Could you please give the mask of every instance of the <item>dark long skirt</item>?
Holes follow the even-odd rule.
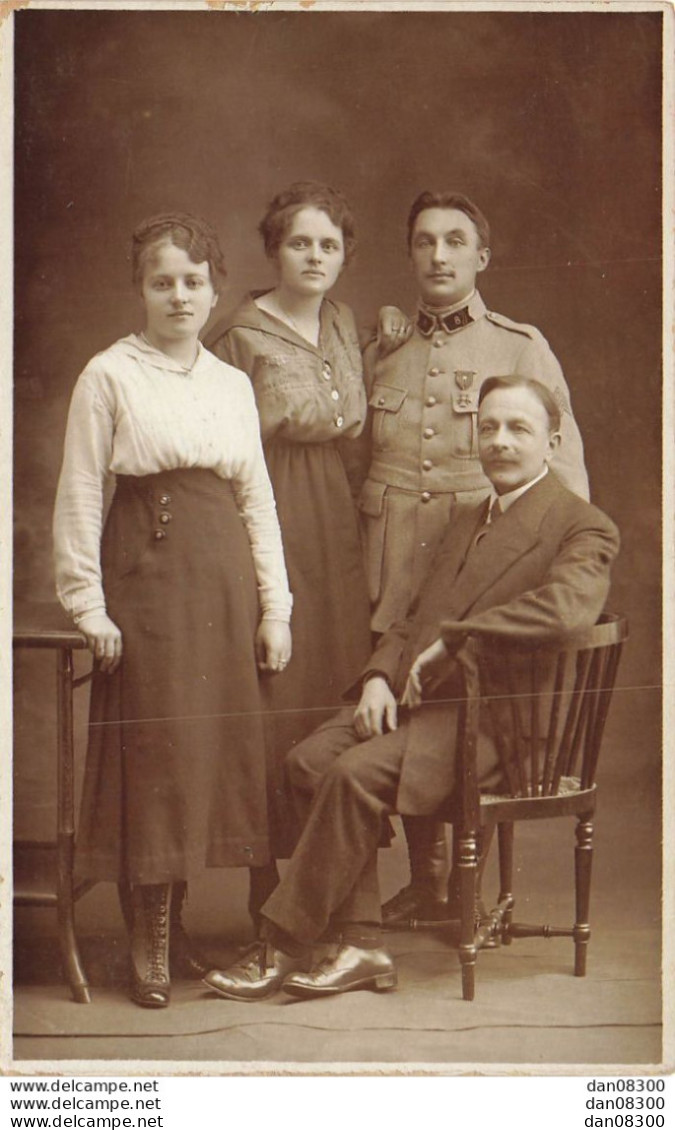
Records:
[[[123,633],[123,660],[114,676],[95,672],[92,689],[89,740],[78,845],[78,873],[99,879],[154,883],[188,878],[206,866],[260,865],[268,860],[264,734],[254,648],[258,611],[257,586],[248,537],[237,509],[230,484],[206,469],[176,470],[140,478],[120,476],[102,540],[102,565],[108,613]]]
[[[370,612],[357,517],[342,459],[335,443],[303,444],[275,440],[266,445],[265,454],[276,500],[293,600],[292,624],[293,654],[286,671],[262,679],[268,741],[268,763],[270,834],[273,855],[282,858],[291,854],[298,833],[284,777],[284,762],[289,751],[343,705],[342,694],[358,676],[371,654]]]

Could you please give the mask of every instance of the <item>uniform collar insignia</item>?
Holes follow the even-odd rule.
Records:
[[[468,305],[454,311],[446,313],[434,311],[420,304],[417,316],[417,328],[423,337],[430,337],[434,331],[441,330],[447,333],[452,333],[470,324],[474,319],[469,312]]]

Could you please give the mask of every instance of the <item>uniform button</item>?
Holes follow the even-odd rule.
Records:
[[[442,348],[444,343],[442,340],[434,340],[433,343],[433,347],[439,349],[437,348]]]
[[[334,388],[331,392],[331,398],[335,401],[339,400],[339,392],[335,389]]]
[[[159,499],[160,505],[165,506],[171,503],[171,496],[168,494],[162,494]]]
[[[428,503],[431,499],[431,494],[427,491],[426,491],[422,493],[421,497],[421,501],[424,503]]]
[[[425,439],[430,439],[434,437],[436,433],[434,429],[430,427],[424,429],[423,435]]]
[[[384,397],[379,397],[378,400],[378,406],[384,406],[386,402]]]
[[[426,471],[430,471],[433,467],[433,462],[429,459],[425,459],[422,464],[422,468]]]
[[[438,376],[440,372],[440,371],[437,367],[433,367],[428,371],[428,375],[433,377],[434,376]]]
[[[166,525],[171,521],[172,517],[170,513],[165,511],[165,512],[160,513],[159,520],[162,524]]]
[[[340,415],[335,419],[335,423],[338,428],[342,427],[344,423],[344,418]]]
[[[165,539],[167,535],[165,530],[160,528],[154,531],[154,536],[155,540],[160,540]]]
[[[437,402],[437,398],[431,394],[426,400],[424,404],[428,407],[432,407],[435,406]]]

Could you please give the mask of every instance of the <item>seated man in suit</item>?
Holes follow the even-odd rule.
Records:
[[[620,544],[615,526],[601,511],[567,490],[547,467],[560,442],[560,411],[550,391],[535,379],[511,376],[488,378],[481,388],[478,418],[479,458],[493,489],[487,502],[455,508],[427,580],[412,613],[382,636],[360,680],[357,708],[347,707],[297,747],[289,756],[288,769],[295,799],[305,819],[304,830],[282,880],[263,907],[265,938],[228,970],[210,972],[204,981],[225,998],[249,1001],[263,999],[279,989],[303,998],[359,989],[395,988],[397,974],[391,957],[381,946],[377,853],[385,818],[392,813],[433,814],[454,789],[453,737],[457,706],[452,701],[453,647],[465,634],[508,630],[516,638],[559,636],[592,626],[603,609],[609,588],[610,567]],[[339,931],[342,940],[335,954],[312,966],[311,949],[328,929]],[[496,769],[495,758],[479,765],[482,784],[490,784]]]

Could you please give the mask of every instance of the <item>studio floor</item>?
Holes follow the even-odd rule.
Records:
[[[119,1070],[200,1071],[207,1073],[354,1071],[462,1072],[470,1065],[489,1072],[498,1065],[539,1070],[556,1067],[658,1065],[662,1063],[660,816],[657,801],[624,789],[605,800],[598,816],[588,973],[583,979],[572,976],[573,948],[569,938],[527,939],[478,955],[476,1000],[462,1001],[455,933],[397,931],[386,938],[398,968],[398,990],[384,993],[356,992],[329,999],[301,1002],[279,995],[266,1002],[243,1004],[216,999],[201,982],[174,984],[171,1008],[157,1012],[139,1009],[125,997],[126,946],[121,918],[111,887],[100,884],[78,904],[77,917],[83,958],[92,984],[92,1004],[75,1005],[60,978],[52,911],[18,911],[15,936],[14,1061],[17,1071],[44,1070],[48,1061],[62,1070]],[[519,919],[566,926],[572,922],[573,821],[519,827],[516,837],[517,910]],[[246,913],[246,875],[240,871],[213,871],[192,885],[184,921],[217,966],[229,963],[252,936]],[[384,898],[406,881],[405,848],[400,833],[391,848],[379,854]],[[496,886],[492,859],[486,884],[488,899]]]

